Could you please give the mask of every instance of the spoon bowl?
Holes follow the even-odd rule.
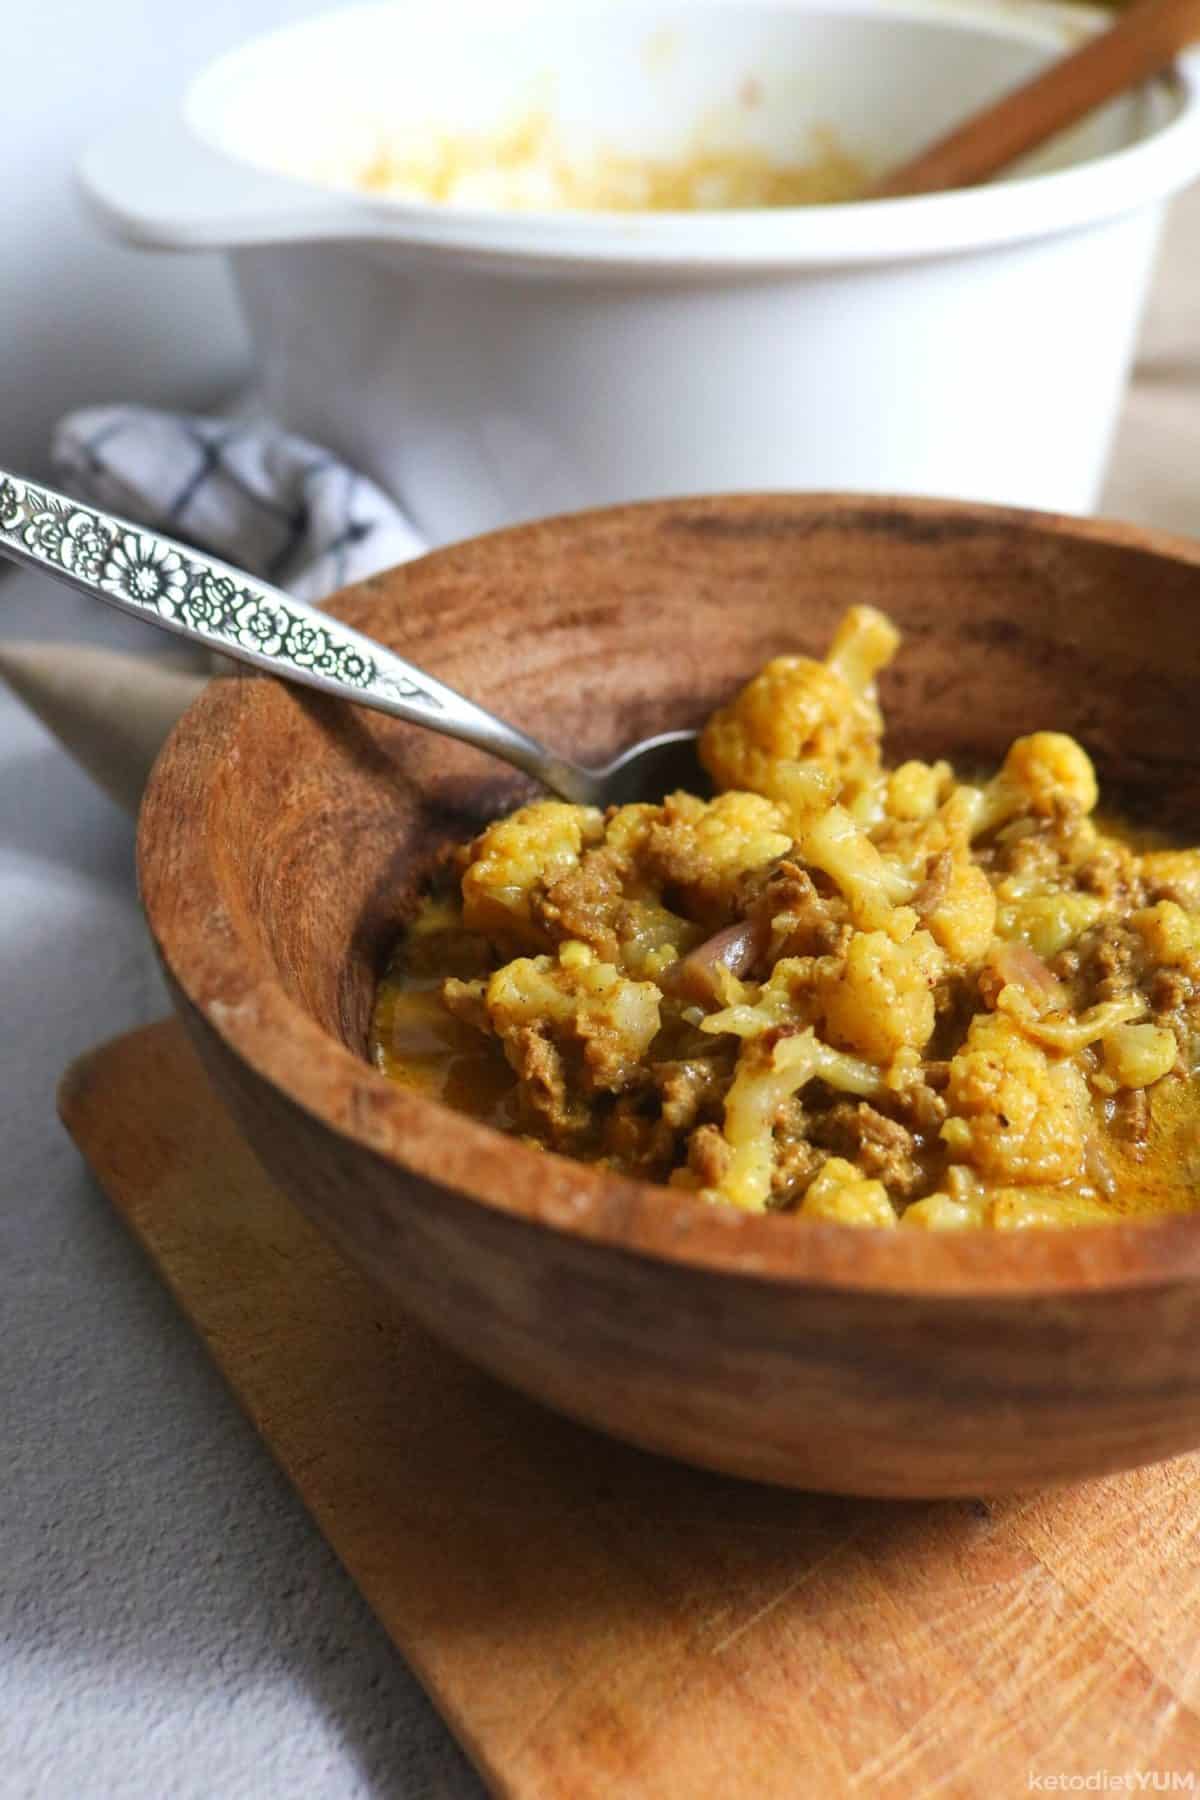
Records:
[[[697,753],[698,733],[692,730],[663,733],[640,741],[596,772],[603,798],[595,803],[603,805],[621,805],[652,797],[656,799],[679,788],[706,795],[712,790],[709,778],[699,761]]]

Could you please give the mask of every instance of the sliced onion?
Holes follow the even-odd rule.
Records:
[[[1068,997],[1065,989],[1040,956],[1025,943],[1017,941],[999,944],[989,954],[988,961],[995,974],[1007,985],[1013,985],[1024,991],[1042,1008],[1061,1008],[1067,1004]]]
[[[1102,1194],[1110,1198],[1116,1192],[1117,1180],[1098,1134],[1090,1133],[1085,1140],[1084,1153],[1084,1165],[1088,1179],[1093,1187]]]
[[[667,972],[663,983],[674,993],[702,1004],[724,1001],[716,985],[716,972],[720,967],[739,979],[747,973],[764,947],[769,929],[759,918],[741,920],[719,931],[692,950]]]

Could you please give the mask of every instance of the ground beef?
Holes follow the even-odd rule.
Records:
[[[1081,987],[1080,1010],[1091,1004],[1127,998],[1136,989],[1143,953],[1143,944],[1140,935],[1128,927],[1115,921],[1105,921],[1081,937],[1078,945],[1080,964],[1077,978]]]
[[[1082,959],[1079,950],[1074,947],[1068,947],[1060,952],[1049,961],[1048,966],[1053,974],[1065,983],[1074,980],[1078,975],[1082,965]]]
[[[1157,1024],[1173,1031],[1179,1048],[1181,1069],[1191,1067],[1194,1053],[1194,1043],[1200,1024],[1200,1002],[1193,979],[1179,969],[1163,967],[1155,970],[1142,984]]]
[[[770,1210],[785,1210],[797,1204],[827,1159],[827,1152],[815,1146],[803,1132],[784,1132],[776,1136],[776,1160],[772,1175],[771,1192],[768,1204]]]
[[[940,906],[949,891],[954,871],[954,860],[950,851],[942,851],[933,856],[928,862],[922,882],[912,897],[911,905],[923,921]]]
[[[715,1187],[726,1172],[733,1152],[716,1125],[707,1124],[699,1127],[691,1134],[688,1145],[688,1169],[704,1187]]]
[[[1023,817],[1001,831],[996,842],[994,859],[988,872],[994,879],[1018,874],[1027,882],[1041,886],[1052,882],[1058,875],[1066,858],[1070,856],[1070,837],[1066,821],[1058,816],[1036,819]]]
[[[911,1199],[926,1186],[925,1173],[916,1159],[917,1141],[914,1133],[898,1121],[888,1117],[866,1102],[839,1101],[822,1115],[814,1115],[809,1126],[809,1137],[815,1143],[837,1155],[855,1163],[868,1178],[882,1181],[892,1195],[902,1200]]]
[[[638,880],[658,889],[664,907],[712,933],[740,916],[736,901],[736,880],[747,865],[748,844],[755,831],[767,833],[771,812],[749,820],[738,818],[738,802],[751,802],[751,796],[725,793],[711,803],[714,808],[726,807],[726,829],[722,834],[711,821],[711,836],[698,829],[694,803],[682,795],[667,795],[659,818],[648,823],[636,853]],[[776,844],[783,840],[773,823],[768,834]]]
[[[653,1079],[661,1097],[662,1117],[673,1130],[691,1131],[707,1114],[709,1120],[719,1118],[724,1097],[730,1078],[730,1065],[726,1060],[697,1058],[688,1060],[659,1063],[653,1066]]]
[[[587,1118],[586,1109],[582,1113],[578,1101],[573,1107],[568,1099],[568,1088],[563,1060],[556,1046],[534,1026],[525,1026],[512,1035],[506,1047],[509,1059],[522,1083],[522,1098],[535,1116],[534,1122],[555,1147],[573,1141]]]
[[[1175,1014],[1187,1007],[1193,997],[1193,982],[1182,970],[1164,967],[1156,970],[1146,985],[1147,996],[1151,1007],[1160,1023],[1166,1015]]]
[[[763,936],[772,946],[773,958],[818,957],[837,953],[848,934],[845,904],[836,894],[822,895],[811,874],[786,857],[765,876],[753,875],[747,879],[739,896],[739,910],[770,928]]]
[[[934,1063],[926,1066],[923,1080],[915,1081],[890,1096],[889,1101],[900,1121],[920,1140],[928,1142],[936,1139],[949,1112],[943,1091],[949,1078],[949,1063]]]
[[[1116,1136],[1129,1146],[1137,1162],[1144,1160],[1149,1140],[1151,1118],[1149,1098],[1145,1089],[1127,1089],[1121,1091],[1112,1102],[1111,1128]]]
[[[605,1153],[624,1170],[646,1179],[662,1180],[676,1163],[679,1142],[677,1132],[652,1110],[647,1112],[644,1102],[628,1095],[619,1099],[605,1122],[603,1137]]]
[[[1133,910],[1144,902],[1144,884],[1137,874],[1135,858],[1125,845],[1109,843],[1098,847],[1078,868],[1076,879],[1080,890],[1095,895],[1125,912]]]
[[[629,873],[623,860],[610,851],[603,849],[586,853],[578,865],[554,882],[544,894],[531,896],[531,913],[555,943],[574,938],[591,946],[602,959],[612,962],[618,961],[619,939],[618,921],[626,904],[622,887]]]
[[[491,1030],[486,1005],[486,982],[481,978],[463,980],[456,977],[448,977],[443,984],[442,991],[443,1004],[452,1015],[486,1035]]]

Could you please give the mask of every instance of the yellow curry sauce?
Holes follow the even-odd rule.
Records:
[[[400,943],[377,996],[371,1053],[389,1077],[542,1147],[696,1192],[713,1202],[879,1227],[1007,1229],[1097,1222],[1136,1212],[1191,1209],[1200,1171],[1200,850],[1176,849],[1097,817],[1096,777],[1083,747],[1060,732],[1018,738],[991,781],[961,781],[946,762],[885,766],[874,676],[894,655],[900,636],[880,612],[857,606],[845,616],[826,660],[779,656],[708,722],[699,748],[716,793],[598,811],[550,800],[532,802],[454,850]]]

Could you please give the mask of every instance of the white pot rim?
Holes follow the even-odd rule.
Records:
[[[556,267],[703,273],[820,269],[956,255],[1093,226],[1172,195],[1200,175],[1200,49],[1189,51],[1160,80],[1176,102],[1173,116],[1131,145],[1067,167],[972,189],[915,197],[806,207],[676,213],[476,210],[341,189],[263,169],[217,146],[205,121],[206,100],[232,63],[306,26],[259,35],[208,66],[169,113],[115,131],[86,150],[78,169],[83,193],[106,227],[123,240],[150,248],[242,248],[254,245],[338,240],[413,248],[428,256]],[[771,7],[930,22],[1061,48],[1112,21],[1098,9],[1033,0],[1002,6],[971,0],[765,0]],[[347,9],[343,21],[383,9],[373,5]],[[736,5],[739,0],[705,0],[706,7]]]

